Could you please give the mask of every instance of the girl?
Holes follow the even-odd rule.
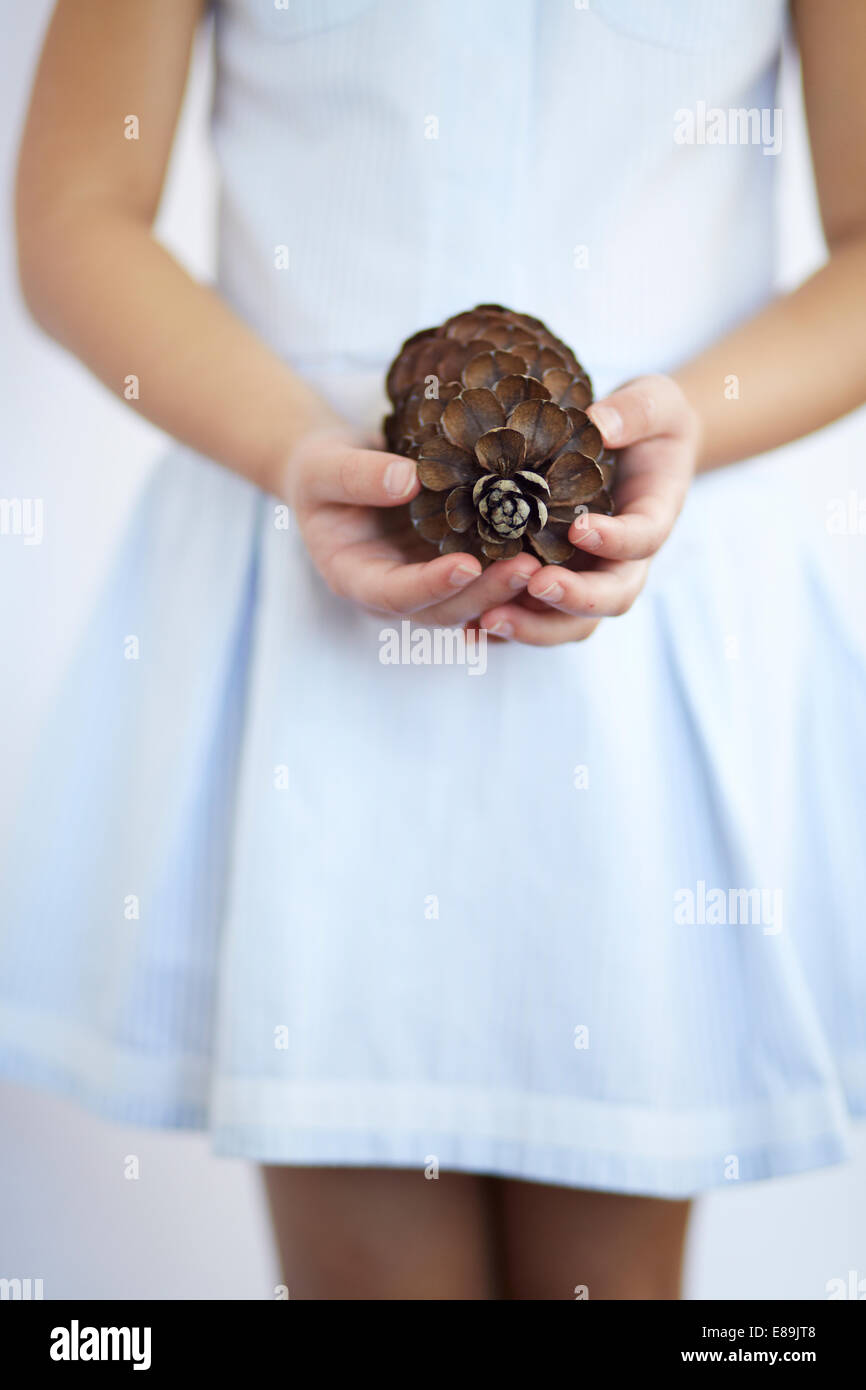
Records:
[[[178,441],[142,498],[45,738],[5,880],[0,974],[3,1070],[130,1121],[209,1128],[217,1151],[262,1162],[290,1296],[315,1299],[676,1298],[689,1198],[716,1183],[779,1176],[838,1160],[866,1096],[865,953],[855,940],[866,879],[845,855],[847,827],[863,822],[864,668],[795,497],[774,472],[733,465],[817,429],[866,400],[866,9],[856,0],[792,4],[829,260],[796,292],[774,299],[771,226],[776,159],[758,136],[691,141],[683,111],[774,112],[784,0],[594,0],[591,7],[529,1],[217,0],[213,136],[221,183],[218,286],[197,285],[151,235],[203,0],[59,0],[45,44],[21,151],[18,205],[21,286],[38,323]],[[571,533],[593,565],[580,573],[521,555],[481,570],[471,555],[404,555],[388,522],[419,490],[413,463],[368,447],[387,363],[404,336],[490,300],[539,316],[576,348],[606,395],[591,411],[607,445],[621,450],[616,513]],[[484,680],[455,667],[382,664],[379,638],[396,617],[493,633]]]

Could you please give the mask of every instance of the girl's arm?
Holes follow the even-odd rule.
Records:
[[[805,103],[822,222],[830,260],[794,292],[785,295],[674,374],[700,417],[703,441],[697,467],[708,469],[783,445],[823,426],[866,402],[866,3],[862,0],[795,0],[792,6],[802,63]],[[739,398],[726,399],[724,387],[730,373],[739,379]]]
[[[21,148],[17,186],[17,226],[21,285],[29,309],[40,324],[87,365],[112,392],[122,395],[126,376],[138,377],[140,397],[130,404],[170,434],[269,490],[275,490],[291,446],[306,430],[335,419],[323,402],[243,324],[212,290],[194,281],[152,235],[203,0],[61,0],[55,11],[41,56]],[[125,139],[126,117],[138,118],[139,139]]]
[[[645,580],[650,559],[667,538],[679,512],[695,468],[709,469],[775,448],[824,425],[866,402],[866,0],[794,0],[793,10],[801,55],[807,115],[821,213],[829,252],[829,262],[797,290],[774,301],[767,308],[669,377],[640,378],[589,409],[607,444],[620,448],[616,517],[591,515],[571,528],[568,539],[595,558],[596,569],[580,573],[550,566],[533,576],[527,590],[533,605],[522,602],[496,606],[481,615],[481,625],[540,646],[583,639],[601,616],[622,614],[634,602]],[[739,399],[726,399],[725,382],[732,373],[739,378]]]
[[[291,503],[313,563],[333,591],[366,607],[404,613],[423,611],[428,621],[461,624],[524,587],[539,563],[525,555],[480,575],[478,560],[460,553],[411,563],[377,509],[405,504],[419,490],[413,463],[383,452],[355,447],[350,431],[321,399],[231,311],[215,292],[193,280],[152,235],[203,0],[59,0],[43,47],[21,149],[17,188],[17,221],[20,279],[26,301],[35,318],[119,396],[130,374],[139,379],[139,398],[129,403],[171,435]],[[139,139],[124,138],[129,116],[138,118]]]

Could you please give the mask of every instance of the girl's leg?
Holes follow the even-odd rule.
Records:
[[[683,1252],[690,1208],[690,1202],[573,1189],[511,1180],[497,1182],[497,1205],[500,1219],[505,1298],[524,1300],[555,1300],[587,1297],[591,1300],[674,1300],[679,1298]]]
[[[484,1300],[496,1297],[490,1241],[494,1229],[489,1180],[471,1175],[444,1173],[437,1179],[426,1179],[422,1170],[382,1169],[269,1167],[263,1169],[274,1229],[290,1299],[315,1300]]]

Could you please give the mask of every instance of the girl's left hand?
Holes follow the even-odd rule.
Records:
[[[587,409],[608,447],[620,449],[615,488],[616,516],[587,513],[573,523],[568,538],[579,551],[596,559],[593,568],[577,572],[561,566],[542,566],[530,580],[526,598],[484,611],[479,624],[494,635],[541,647],[586,639],[604,616],[619,616],[628,610],[644,586],[650,560],[668,536],[681,509],[695,469],[700,432],[698,418],[677,383],[670,377],[652,374],[632,381]]]

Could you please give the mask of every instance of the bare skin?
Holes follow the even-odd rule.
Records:
[[[432,1181],[421,1170],[280,1167],[262,1169],[284,1278],[291,1299],[387,1301],[490,1300],[676,1300],[680,1295],[681,1268],[690,1204],[448,1172]]]
[[[392,1301],[485,1300],[498,1296],[498,1275],[494,1240],[495,1216],[489,1179],[465,1174],[444,1174],[437,1180],[426,1180],[423,1172],[395,1169],[265,1167],[263,1172],[284,1280],[291,1299]]]
[[[22,144],[17,187],[19,262],[23,294],[35,318],[119,396],[130,372],[141,379],[140,399],[129,404],[176,437],[292,504],[313,562],[325,583],[346,602],[450,625],[473,621],[510,640],[541,646],[585,640],[602,618],[619,616],[638,598],[651,560],[673,527],[695,471],[733,463],[819,428],[866,401],[866,7],[861,0],[796,0],[792,7],[803,63],[807,115],[829,260],[821,270],[669,377],[649,376],[627,385],[592,409],[607,444],[623,448],[616,514],[573,529],[571,540],[595,559],[593,569],[576,574],[523,556],[495,564],[481,578],[477,560],[459,554],[426,560],[389,519],[419,488],[407,461],[363,447],[333,411],[208,288],[195,282],[156,240],[152,230],[185,85],[191,45],[203,0],[60,0],[47,35]],[[358,1250],[377,1289],[428,1289],[415,1297],[519,1297],[574,1297],[564,1289],[588,1282],[591,1297],[674,1297],[687,1211],[685,1205],[454,1176],[427,1185],[417,1173],[283,1170],[268,1173],[282,1248],[302,1297],[342,1297],[358,1284]],[[733,409],[722,388],[732,370],[741,378],[741,398]],[[132,111],[140,118],[141,139],[123,139],[124,118]],[[430,1267],[419,1271],[413,1249],[425,1248]],[[493,1261],[498,1283],[485,1282]]]
[[[497,1181],[497,1199],[502,1239],[503,1297],[514,1300],[674,1300],[679,1299],[684,1246],[691,1203],[604,1192],[594,1192],[526,1182]]]

